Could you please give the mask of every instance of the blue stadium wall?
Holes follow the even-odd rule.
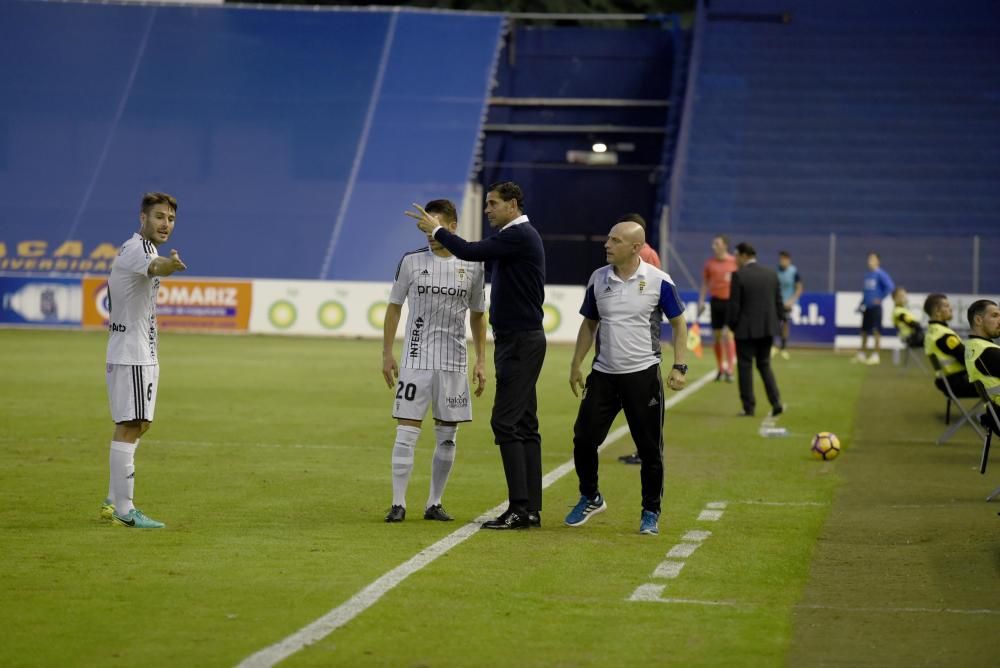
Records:
[[[503,25],[500,15],[391,10],[283,11],[261,8],[123,6],[14,0],[0,3],[0,63],[0,272],[51,266],[58,259],[85,259],[106,244],[117,246],[137,228],[140,195],[147,190],[168,191],[179,199],[178,223],[172,242],[196,275],[391,281],[395,258],[423,240],[402,213],[412,203],[445,196],[459,203],[470,174]]]

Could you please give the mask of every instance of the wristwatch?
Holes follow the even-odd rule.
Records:
[[[682,375],[686,375],[688,371],[688,364],[673,364],[672,368],[678,370]]]

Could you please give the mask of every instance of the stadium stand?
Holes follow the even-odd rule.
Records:
[[[982,258],[1000,251],[1000,191],[994,185],[1000,176],[1000,116],[995,113],[1000,90],[1000,61],[996,37],[1000,19],[998,3],[976,0],[956,6],[940,3],[793,0],[715,0],[699,15],[692,102],[686,115],[671,212],[671,238],[682,257],[705,255],[711,234],[725,232],[735,239],[752,238],[764,257],[786,246],[809,275],[825,277],[829,271],[830,233],[836,234],[835,290],[856,290],[865,252],[881,248],[895,278],[916,290],[972,291],[969,275],[974,236],[978,234]],[[982,276],[980,291],[1000,291],[1000,276]]]

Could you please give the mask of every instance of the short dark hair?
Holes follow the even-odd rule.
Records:
[[[893,290],[891,294],[891,296],[895,298],[901,291],[905,290],[905,287],[901,285],[897,285]]]
[[[981,299],[972,303],[967,310],[967,318],[970,327],[974,327],[974,321],[975,317],[984,315],[985,312],[990,305],[997,306],[997,303],[987,299]]]
[[[941,303],[947,300],[947,295],[940,293],[931,293],[926,297],[923,308],[924,312],[930,317]]]
[[[722,240],[727,249],[729,248],[729,237],[723,234],[717,234],[713,236],[713,240],[717,238]]]
[[[628,213],[621,216],[615,223],[629,222],[633,222],[639,225],[645,231],[647,228],[647,224],[643,216],[637,213]]]
[[[141,205],[141,212],[147,214],[155,206],[159,204],[166,204],[176,212],[177,210],[177,200],[172,196],[168,194],[160,192],[147,192],[142,196]]]
[[[746,242],[740,242],[736,247],[736,251],[738,254],[750,257],[756,257],[757,253],[754,247],[750,243]]]
[[[449,199],[436,199],[428,202],[424,208],[428,213],[441,215],[449,222],[455,222],[458,220],[456,207]]]
[[[785,250],[779,250],[778,254],[780,258],[781,257],[784,257],[790,259],[791,259],[791,256],[789,252]]]
[[[881,260],[879,253],[875,251],[869,251],[868,256],[875,256],[877,260]]]
[[[515,200],[520,211],[524,213],[525,207],[525,198],[522,190],[519,185],[511,181],[492,183],[488,188],[487,192],[496,192],[504,202],[508,202],[511,200]]]

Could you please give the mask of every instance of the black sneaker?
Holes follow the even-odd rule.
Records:
[[[721,382],[724,376],[724,372],[720,370],[718,372],[714,382]]]
[[[637,465],[641,465],[641,459],[636,452],[632,454],[621,456],[617,459],[621,462],[625,464]]]
[[[784,404],[778,404],[772,408],[771,412],[770,417],[775,418],[781,415],[784,411]]]
[[[391,523],[396,522],[401,522],[405,519],[406,511],[405,507],[398,505],[393,505],[385,517],[385,522]]]
[[[528,511],[528,518],[530,527],[535,528],[540,528],[541,524],[540,513],[537,511]]]
[[[449,514],[445,512],[441,504],[436,504],[425,509],[424,516],[424,520],[452,521],[453,519]]]

